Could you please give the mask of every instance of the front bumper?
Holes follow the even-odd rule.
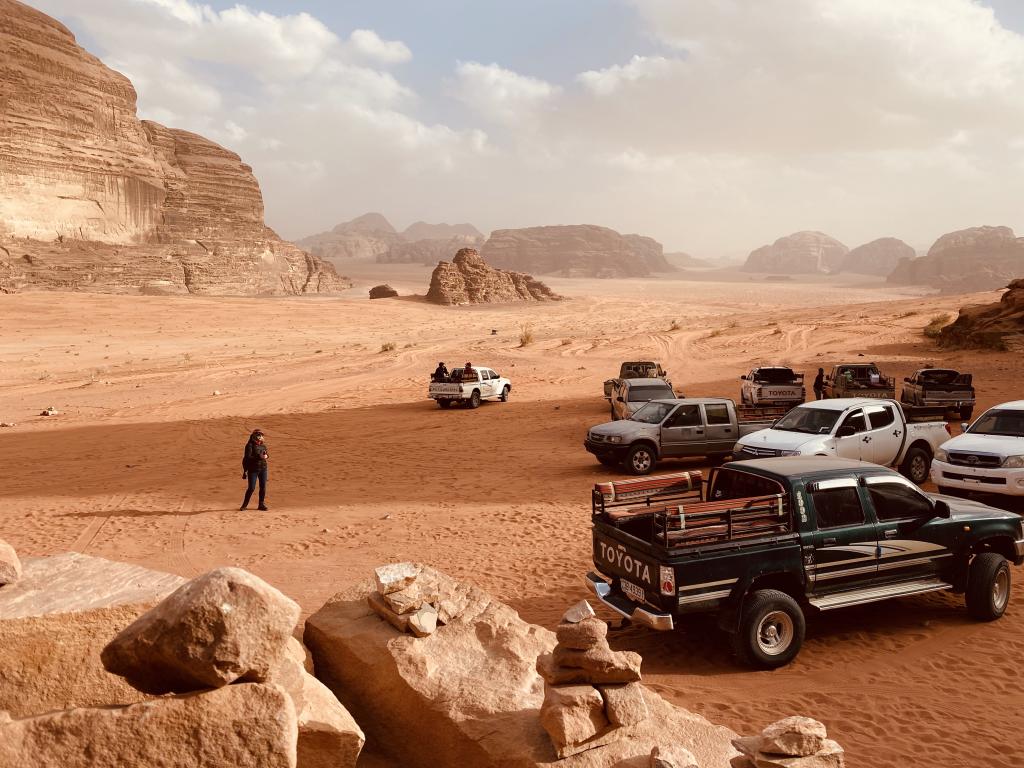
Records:
[[[616,460],[620,460],[624,457],[629,445],[606,443],[597,443],[588,439],[584,441],[584,446],[588,452],[594,455],[603,457],[608,456],[615,458]]]
[[[971,493],[992,494],[1015,497],[1024,497],[1024,469],[992,468],[977,468],[933,460],[931,467],[931,479],[937,485]]]
[[[605,606],[636,623],[641,624],[660,631],[668,631],[674,629],[674,620],[671,614],[651,611],[630,599],[620,592],[614,591],[611,585],[600,576],[592,572],[588,572],[586,578],[588,585],[595,595]]]

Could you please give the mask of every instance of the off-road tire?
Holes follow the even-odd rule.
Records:
[[[475,409],[480,407],[481,402],[481,398],[479,390],[473,390],[471,396],[467,402],[467,406],[471,409]]]
[[[501,402],[508,402],[510,393],[510,388],[507,384],[503,389],[500,398]]]
[[[442,409],[449,409],[452,403],[451,400],[442,399],[438,399],[437,402],[438,406]]]
[[[737,631],[732,635],[732,646],[737,657],[745,664],[762,669],[773,669],[786,665],[796,657],[803,643],[805,632],[805,618],[800,606],[792,597],[780,591],[767,589],[754,592],[745,599],[740,615]]]
[[[623,462],[625,469],[632,474],[637,475],[647,475],[653,470],[657,462],[657,458],[654,448],[645,443],[640,443],[630,448]]]
[[[917,485],[921,485],[928,480],[932,458],[928,452],[922,448],[918,447],[911,447],[904,459],[899,468],[899,472]]]
[[[992,621],[1002,617],[1009,603],[1011,588],[1011,579],[1008,561],[1001,555],[994,552],[984,552],[975,556],[970,565],[966,594],[966,603],[969,614],[975,619],[981,621]]]
[[[961,407],[959,412],[961,421],[965,421],[969,422],[973,416],[974,408],[973,406],[965,406]]]

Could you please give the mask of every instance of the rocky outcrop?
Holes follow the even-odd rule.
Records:
[[[276,685],[242,684],[200,694],[153,700],[124,707],[82,708],[47,713],[31,718],[0,723],[0,766],[24,768],[123,768],[127,766],[174,766],[178,768],[209,768],[216,765],[237,768],[295,768],[297,727],[294,705],[284,690]]]
[[[483,238],[457,236],[447,240],[433,239],[426,239],[408,242],[402,242],[392,245],[388,251],[376,257],[379,263],[400,263],[435,264],[462,248],[479,248],[483,243]]]
[[[450,225],[446,223],[432,224],[422,221],[418,221],[405,229],[402,233],[403,238],[407,241],[411,242],[427,240],[434,240],[449,241],[453,239],[462,239],[468,241],[481,241],[485,238],[477,228],[468,223]]]
[[[12,584],[20,579],[23,573],[23,568],[19,558],[13,547],[5,541],[0,540],[0,586]]]
[[[901,261],[888,278],[889,283],[932,286],[948,294],[996,289],[1017,278],[1024,276],[1024,238],[1016,237],[1013,230],[1004,226],[983,226],[953,232],[942,236],[933,244],[925,256],[917,259]]]
[[[1024,340],[1024,279],[1019,279],[1010,283],[999,302],[962,308],[956,320],[941,330],[939,337],[940,344],[951,346],[967,346],[994,349],[1020,349]]]
[[[844,244],[826,234],[815,231],[802,231],[777,239],[773,244],[763,246],[751,252],[743,268],[744,271],[777,274],[807,274],[837,271],[841,267],[849,250]]]
[[[887,237],[877,239],[852,249],[843,260],[838,271],[859,274],[882,276],[889,276],[902,259],[911,260],[916,259],[916,251],[910,245],[896,238]]]
[[[376,299],[393,298],[399,295],[397,290],[387,284],[381,284],[370,289],[369,294],[369,299]]]
[[[447,305],[555,300],[561,298],[540,281],[527,274],[496,269],[487,264],[475,249],[464,248],[457,253],[451,262],[443,261],[438,264],[432,275],[427,300],[439,304]]]
[[[378,213],[368,213],[346,222],[338,224],[330,231],[312,235],[297,241],[298,245],[306,249],[315,256],[326,260],[374,259],[388,253],[392,246],[402,242],[402,238],[386,218]]]
[[[419,585],[436,594],[439,607],[448,606],[435,632],[422,639],[400,631],[368,605],[368,598],[385,588],[368,580],[336,595],[306,622],[305,642],[313,653],[317,674],[363,724],[372,743],[398,764],[412,768],[433,768],[439,765],[462,765],[477,768],[534,768],[557,761],[557,753],[540,721],[545,698],[544,681],[536,670],[538,657],[554,652],[557,637],[550,631],[523,621],[514,610],[478,589],[426,567],[414,566],[415,579],[388,595]],[[728,742],[735,734],[668,703],[646,688],[641,694],[649,715],[639,723],[618,730],[612,742],[575,754],[558,763],[565,768],[608,768],[626,765],[647,765],[654,746],[684,745],[696,755],[702,768],[725,768],[736,753]],[[603,698],[584,692],[577,717],[563,719],[566,729],[586,728],[585,719],[607,710]],[[628,711],[625,700],[616,712]]]
[[[826,727],[820,722],[806,717],[792,716],[771,724],[765,728],[759,736],[740,738],[732,742],[743,756],[733,761],[733,768],[843,768],[845,764],[844,750],[836,741],[827,738]]]
[[[592,225],[569,225],[495,230],[480,251],[484,259],[495,267],[535,274],[545,274],[569,277],[591,277],[614,278],[649,276],[654,271],[672,271],[673,267],[665,261],[661,244],[651,239],[637,235],[623,235],[609,228]]]
[[[348,286],[331,267],[285,242],[264,225],[262,194],[250,168],[235,154],[199,136],[137,119],[136,93],[130,82],[79,47],[73,35],[59,22],[15,0],[0,0],[0,87],[3,121],[0,131],[0,290],[60,289],[137,292],[151,288],[164,292],[219,294],[328,292]]]
[[[19,582],[0,588],[0,700],[0,708],[19,718],[59,709],[134,703],[146,698],[120,678],[105,671],[100,661],[100,651],[115,635],[184,582],[180,577],[130,564],[118,563],[72,552],[51,557],[24,559],[24,573]]]

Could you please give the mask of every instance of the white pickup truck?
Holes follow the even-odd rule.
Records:
[[[932,478],[942,494],[953,495],[995,494],[1011,497],[1024,497],[1024,400],[1000,404],[987,411],[961,434],[942,444],[937,451],[932,467]]]
[[[429,383],[428,398],[435,400],[440,408],[447,409],[455,402],[474,409],[478,408],[483,400],[499,400],[505,403],[509,398],[512,386],[510,381],[489,368],[478,367],[470,370],[459,368],[452,371],[445,381],[436,381]]]
[[[747,374],[741,377],[741,403],[753,406],[771,406],[794,405],[805,402],[806,390],[804,384],[804,374],[794,372],[790,367],[776,366],[762,366],[754,368]]]
[[[911,422],[897,401],[868,398],[841,398],[817,401],[797,406],[769,428],[742,437],[736,444],[733,454],[736,459],[748,459],[762,457],[822,455],[855,459],[896,468],[911,481],[922,485],[928,478],[932,460],[937,450],[950,436],[948,425],[943,421]]]

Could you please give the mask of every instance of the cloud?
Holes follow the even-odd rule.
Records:
[[[649,57],[634,55],[627,65],[614,65],[603,69],[586,71],[578,75],[577,80],[593,93],[602,96],[610,95],[625,85],[647,79],[655,79],[669,76],[675,67],[680,66],[682,62],[659,56]]]
[[[498,121],[514,121],[524,118],[556,97],[562,91],[559,87],[541,79],[523,75],[502,67],[495,63],[487,65],[472,61],[458,63],[456,70],[456,95],[461,101],[486,118]]]
[[[352,32],[349,38],[349,43],[353,51],[366,58],[384,64],[395,64],[409,62],[412,58],[412,54],[409,48],[401,41],[384,41],[374,30],[357,29]]]

